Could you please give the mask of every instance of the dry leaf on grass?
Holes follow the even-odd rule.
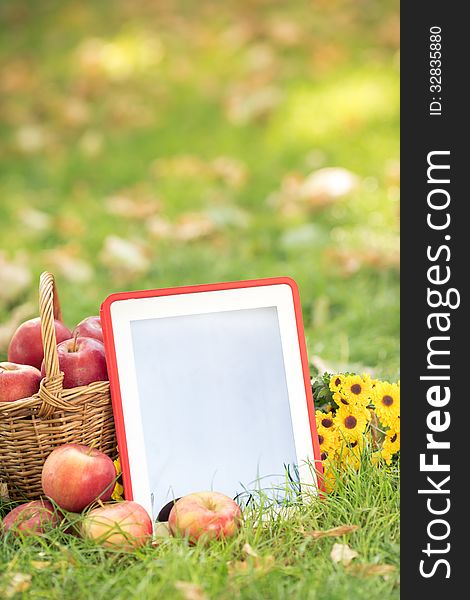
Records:
[[[206,237],[212,234],[216,229],[213,220],[207,215],[203,213],[186,213],[181,216],[176,224],[175,224],[173,232],[174,239],[185,242],[194,240]]]
[[[155,214],[160,208],[159,204],[156,200],[150,199],[135,199],[126,195],[116,195],[110,197],[105,200],[105,204],[106,208],[109,213],[117,216],[139,220],[143,220]]]
[[[397,570],[394,565],[384,564],[370,564],[366,563],[364,564],[353,564],[348,567],[348,571],[353,575],[360,577],[378,576],[382,576],[386,578]]]
[[[32,275],[29,269],[26,265],[26,260],[23,256],[12,260],[7,259],[4,253],[0,251],[0,303],[10,303],[14,302],[30,287],[32,280]]]
[[[42,561],[33,560],[30,564],[34,569],[38,570],[42,570],[52,566],[52,563],[48,561]],[[57,562],[56,564],[53,566],[57,566]]]
[[[308,531],[304,531],[303,534],[307,537],[311,537],[317,539],[324,537],[337,537],[349,534],[358,530],[360,526],[354,525],[343,525],[327,530],[322,531],[320,530]]]
[[[18,594],[25,592],[30,588],[32,576],[30,574],[18,573],[12,573],[6,576],[6,587],[2,590],[0,589],[3,598],[11,598]]]
[[[243,573],[251,567],[256,571],[268,572],[273,567],[275,560],[272,555],[265,556],[261,556],[252,548],[250,544],[245,543],[242,549],[243,552],[246,556],[246,560],[234,561],[228,561],[227,566],[229,575],[231,576]]]
[[[244,553],[248,556],[255,558],[258,558],[259,556],[257,552],[252,548],[250,544],[246,543],[245,543],[242,549]]]
[[[115,275],[139,275],[147,272],[150,267],[150,261],[144,247],[139,243],[116,236],[108,236],[105,240],[100,255],[100,260],[104,266],[108,267]]]
[[[351,549],[347,544],[343,544],[335,543],[330,554],[330,558],[336,563],[340,562],[345,566],[349,565],[353,559],[359,556],[357,552]]]
[[[46,261],[52,268],[56,272],[62,276],[66,280],[78,283],[87,283],[93,279],[94,275],[94,271],[92,265],[79,256],[79,248],[75,246],[64,246],[44,253],[44,257]]]
[[[306,201],[311,207],[324,207],[351,193],[357,188],[359,181],[358,177],[351,172],[343,168],[330,167],[315,171],[305,178],[299,189],[299,195],[301,199]]]
[[[184,600],[207,600],[207,597],[203,589],[200,585],[184,581],[178,581],[174,583],[175,587],[180,593]]]
[[[43,232],[49,231],[53,225],[53,219],[49,214],[31,207],[25,207],[19,211],[18,218],[28,231]]]

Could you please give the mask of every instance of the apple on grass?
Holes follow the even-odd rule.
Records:
[[[116,549],[129,550],[145,545],[151,541],[152,533],[152,521],[146,510],[139,504],[133,501],[122,501],[114,504],[108,504],[90,511],[85,517],[82,523],[81,530],[82,537],[89,540],[93,540],[103,546]]]
[[[24,322],[15,332],[10,342],[8,350],[8,361],[13,363],[26,364],[40,369],[44,357],[44,353],[41,330],[41,319],[38,317]],[[71,338],[71,332],[60,320],[54,320],[56,339],[58,344],[63,341]]]
[[[82,337],[93,338],[103,342],[103,335],[100,317],[98,316],[91,316],[82,320],[75,328],[72,334],[72,338],[76,335]]]
[[[13,509],[6,515],[0,528],[5,532],[10,531],[20,534],[27,535],[40,535],[51,529],[56,527],[62,520],[62,516],[53,505],[52,503],[46,500],[38,500],[22,504]]]
[[[74,444],[66,444],[55,448],[45,461],[42,472],[42,485],[44,494],[56,502],[60,508],[72,512],[79,512],[96,500],[107,501],[111,498],[117,475],[113,461],[105,454],[98,450],[84,445]]]
[[[66,389],[88,385],[93,382],[98,381],[106,381],[108,377],[104,344],[98,340],[92,338],[76,337],[64,341],[58,344],[57,349],[60,370],[64,373],[63,386]],[[43,361],[41,369],[42,376],[45,376],[45,365]]]
[[[38,392],[41,379],[41,374],[39,370],[29,365],[10,363],[12,362],[0,362],[0,402],[12,402],[20,399],[27,398]]]
[[[224,494],[207,490],[206,492],[193,493],[179,499],[172,508],[169,517],[169,527],[172,534],[186,536],[193,543],[201,538],[210,539],[219,539],[231,537],[238,531],[241,520],[241,510],[236,502]]]

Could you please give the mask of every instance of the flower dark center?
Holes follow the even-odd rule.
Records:
[[[397,434],[395,433],[392,437],[390,441],[392,442],[390,443],[394,443],[395,442],[397,438]]]
[[[326,460],[326,459],[328,456],[328,451],[327,453],[326,451],[321,454],[321,459],[322,461]]]
[[[324,442],[324,437],[321,435],[319,435],[319,437],[318,435],[319,443],[321,446]]]
[[[357,395],[361,393],[362,389],[361,385],[359,384],[353,384],[350,389],[352,393]]]
[[[345,427],[349,429],[353,429],[355,428],[357,424],[357,420],[354,416],[350,415],[345,418],[344,423]]]
[[[351,443],[351,448],[353,448],[358,445],[356,444],[359,442],[355,441]]]
[[[340,399],[341,403],[342,403],[346,405],[349,405],[349,402],[348,402],[343,398]]]
[[[392,396],[388,395],[384,395],[382,399],[382,404],[386,406],[390,406],[392,405],[394,401]]]
[[[333,421],[332,420],[328,418],[324,418],[323,420],[322,418],[321,424],[326,428],[332,427],[333,423]]]
[[[336,378],[335,382],[334,382],[336,386],[339,386],[341,382],[340,378]]]

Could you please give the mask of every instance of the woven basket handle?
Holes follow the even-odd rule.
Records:
[[[39,393],[41,404],[38,415],[44,418],[50,418],[57,409],[69,410],[71,405],[61,400],[63,375],[59,368],[54,320],[62,318],[59,300],[53,275],[48,272],[43,272],[40,277],[39,292],[39,310],[41,321],[41,328],[44,354],[45,377],[41,382]]]

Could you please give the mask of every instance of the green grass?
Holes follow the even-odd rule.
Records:
[[[293,509],[288,518],[282,519],[269,516],[260,524],[260,510],[246,511],[244,524],[238,536],[230,540],[190,546],[185,539],[163,538],[159,546],[143,548],[131,553],[113,552],[62,532],[66,525],[41,538],[12,539],[10,535],[0,542],[0,597],[5,592],[14,573],[31,575],[29,589],[17,597],[48,600],[70,598],[84,600],[108,597],[117,599],[169,599],[178,598],[257,599],[342,600],[346,598],[371,599],[398,598],[398,546],[399,524],[398,470],[395,466],[384,471],[366,464],[358,474],[350,474],[339,483],[336,492],[322,500],[315,498]],[[359,554],[348,567],[333,562],[330,555],[334,543],[347,544]],[[340,537],[315,539],[307,534],[312,531],[327,530],[340,525],[358,525],[358,531]],[[392,565],[396,570],[385,576],[367,574],[359,568],[367,569],[371,565]],[[186,596],[175,588],[182,581],[197,585],[201,596]],[[247,543],[259,557],[249,556],[243,547]]]
[[[322,2],[315,11],[302,2],[292,6],[281,2],[168,2],[164,7],[148,2],[54,2],[4,2],[0,8],[0,19],[5,25],[0,41],[0,74],[3,87],[0,160],[1,250],[7,260],[24,260],[35,278],[48,267],[57,274],[65,320],[71,326],[89,314],[96,314],[103,299],[112,291],[283,275],[297,279],[300,288],[310,355],[318,355],[329,364],[374,368],[376,375],[398,379],[399,332],[397,251],[398,225],[396,163],[399,155],[398,134],[397,1],[379,3],[366,0],[355,4],[341,0]],[[313,170],[331,165],[349,169],[360,178],[355,192],[323,209],[311,210],[302,205],[295,214],[283,210],[287,194],[275,197],[294,178],[300,180]],[[130,218],[108,211],[107,198],[117,195],[155,203],[155,214],[171,222],[195,212],[215,221],[214,233],[185,242],[152,236],[148,217]],[[143,245],[148,264],[140,271],[109,266],[101,255],[107,237],[111,234]],[[237,183],[204,174],[207,163],[223,155],[240,164],[245,176]],[[177,160],[189,154],[198,165],[192,174],[155,168],[155,160]],[[37,300],[34,282],[21,296],[0,305],[0,321],[6,320],[15,303]],[[89,269],[84,281],[77,280],[77,267],[63,262],[64,255]],[[40,229],[37,216],[33,209],[47,220]]]

